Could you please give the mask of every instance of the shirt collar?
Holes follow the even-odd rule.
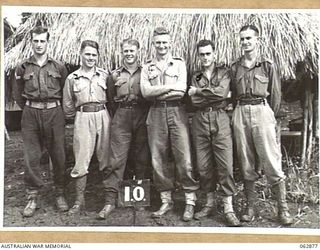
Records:
[[[129,73],[129,71],[125,64],[123,60],[122,61],[122,65],[116,70],[122,72],[124,70],[128,71]],[[141,67],[140,61],[137,62],[137,67],[134,72],[134,73],[140,69],[141,69],[142,65]]]
[[[81,68],[81,66],[79,69],[74,72],[73,71],[73,75],[74,75],[78,78],[83,77],[87,77],[86,75]],[[95,67],[94,72],[93,76],[94,75],[98,75],[99,76],[101,74],[99,68]]]
[[[170,53],[166,59],[167,64],[170,65],[174,64],[174,60],[172,54]],[[158,61],[156,57],[154,57],[151,62],[151,64],[156,65]]]
[[[27,59],[27,62],[31,64],[39,65],[34,55],[31,56],[31,57]],[[47,58],[43,65],[47,64],[48,62],[53,60],[51,57],[47,56]]]
[[[268,60],[262,55],[259,55],[256,59],[256,61],[253,67],[259,67],[263,61],[264,62]],[[241,66],[245,67],[244,62],[244,56],[242,56],[241,58],[240,56],[239,62]]]

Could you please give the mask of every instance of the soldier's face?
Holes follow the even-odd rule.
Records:
[[[214,64],[215,58],[215,57],[213,49],[211,45],[206,45],[208,46],[199,47],[198,49],[198,53],[200,60],[202,68],[203,67],[209,67]]]
[[[130,65],[135,63],[137,61],[138,57],[138,50],[137,46],[130,44],[126,44],[125,42],[122,47],[122,52],[124,60],[125,63]]]
[[[169,51],[171,47],[171,42],[170,35],[164,34],[166,35],[157,35],[153,37],[153,43],[155,47],[156,51],[157,54],[162,56],[166,55]]]
[[[43,33],[39,34],[33,33],[32,36],[32,46],[34,53],[35,54],[41,56],[39,55],[44,55],[47,51],[48,42],[47,37],[47,33]]]
[[[259,38],[254,30],[248,29],[249,30],[245,30],[241,32],[240,33],[240,43],[242,48],[244,52],[250,52],[257,49],[259,41]]]
[[[98,53],[97,49],[90,46],[86,46],[82,51],[81,54],[81,58],[82,66],[87,68],[91,68],[95,66],[97,62],[98,58]]]

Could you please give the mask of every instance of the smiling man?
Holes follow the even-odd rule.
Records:
[[[148,115],[147,122],[149,144],[152,156],[153,176],[153,180],[156,187],[160,194],[162,205],[159,210],[153,213],[151,217],[159,217],[170,211],[173,207],[172,191],[176,189],[176,184],[179,182],[184,192],[186,204],[183,216],[183,221],[190,221],[193,217],[196,198],[195,192],[198,188],[198,184],[193,177],[193,169],[191,161],[190,138],[188,126],[188,116],[184,105],[182,99],[186,91],[186,67],[182,58],[178,57],[173,57],[171,53],[171,38],[169,33],[166,28],[160,27],[154,30],[152,43],[156,51],[156,57],[148,61],[143,67],[141,75],[141,91],[143,96],[147,99],[153,102]],[[170,156],[172,156],[174,164],[170,163]]]
[[[125,39],[121,44],[122,55],[123,59],[121,66],[112,72],[108,79],[108,86],[110,95],[117,107],[111,124],[110,163],[104,170],[103,179],[106,196],[105,206],[98,215],[98,219],[105,219],[115,207],[115,203],[119,189],[119,183],[123,178],[128,159],[129,151],[133,161],[129,162],[128,166],[133,168],[135,179],[144,179],[147,168],[151,166],[147,135],[146,120],[149,108],[149,103],[141,96],[140,83],[141,67],[138,60],[140,46],[138,41],[134,39]]]
[[[258,169],[262,169],[272,187],[278,202],[278,217],[281,224],[286,225],[292,224],[293,220],[290,214],[286,200],[285,176],[282,170],[281,161],[281,151],[276,139],[276,121],[275,116],[278,112],[280,108],[281,96],[281,83],[274,63],[259,54],[259,31],[255,25],[246,25],[241,28],[240,33],[240,42],[244,55],[235,62],[231,67],[232,77],[232,94],[236,106],[233,116],[233,126],[238,158],[243,173],[245,193],[247,200],[247,205],[241,219],[246,222],[254,221],[255,215],[254,207],[256,201],[255,182],[259,177]]]
[[[191,86],[188,92],[193,105],[197,110],[192,119],[192,130],[193,144],[195,149],[197,166],[200,176],[200,185],[202,189],[206,194],[207,200],[205,205],[200,212],[195,214],[195,219],[199,219],[213,213],[214,193],[218,182],[219,188],[218,192],[221,194],[224,208],[224,215],[228,226],[239,226],[240,223],[234,212],[232,202],[232,197],[235,193],[235,182],[233,178],[233,154],[232,137],[230,121],[225,109],[227,105],[227,99],[230,88],[230,78],[229,71],[225,66],[216,64],[215,59],[215,47],[212,41],[206,40],[201,40],[197,45],[197,51],[201,63],[202,69],[194,74],[192,78]]]
[[[56,196],[56,205],[60,211],[64,211],[68,210],[68,206],[64,197],[65,179],[65,137],[64,128],[65,122],[63,112],[61,106],[62,92],[67,73],[65,66],[48,56],[47,51],[49,40],[49,33],[47,29],[43,27],[36,27],[30,32],[33,51],[34,55],[17,67],[15,74],[15,81],[13,87],[15,99],[23,111],[21,123],[24,150],[25,166],[25,182],[27,193],[28,203],[23,212],[23,216],[28,217],[32,217],[39,206],[38,200],[40,188],[45,184],[42,178],[43,170],[40,163],[43,147],[47,149],[53,165],[54,181]]]
[[[69,211],[69,215],[74,215],[79,214],[85,205],[85,197],[84,196],[89,165],[95,150],[99,165],[99,170],[103,170],[108,164],[109,155],[110,117],[106,108],[107,98],[106,89],[107,91],[107,72],[97,66],[99,53],[99,46],[96,41],[86,40],[81,43],[80,53],[81,63],[81,67],[77,70],[69,75],[64,86],[63,99],[63,106],[66,118],[75,118],[74,123],[73,148],[75,157],[75,164],[71,172],[71,177],[75,178],[76,199],[73,206]]]

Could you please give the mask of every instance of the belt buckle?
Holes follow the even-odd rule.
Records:
[[[43,106],[44,104],[43,108],[46,109],[47,109],[47,106],[48,102],[43,102]]]
[[[166,109],[167,105],[167,102],[165,101],[160,101],[160,106],[165,107]]]

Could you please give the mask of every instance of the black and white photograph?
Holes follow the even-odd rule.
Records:
[[[1,184],[3,188],[2,229],[32,228],[106,230],[169,230],[250,232],[308,232],[315,235],[320,226],[319,199],[319,117],[318,110],[320,10],[258,10],[110,8],[87,8],[2,6],[3,39],[2,44],[1,125],[3,129],[3,163]]]

